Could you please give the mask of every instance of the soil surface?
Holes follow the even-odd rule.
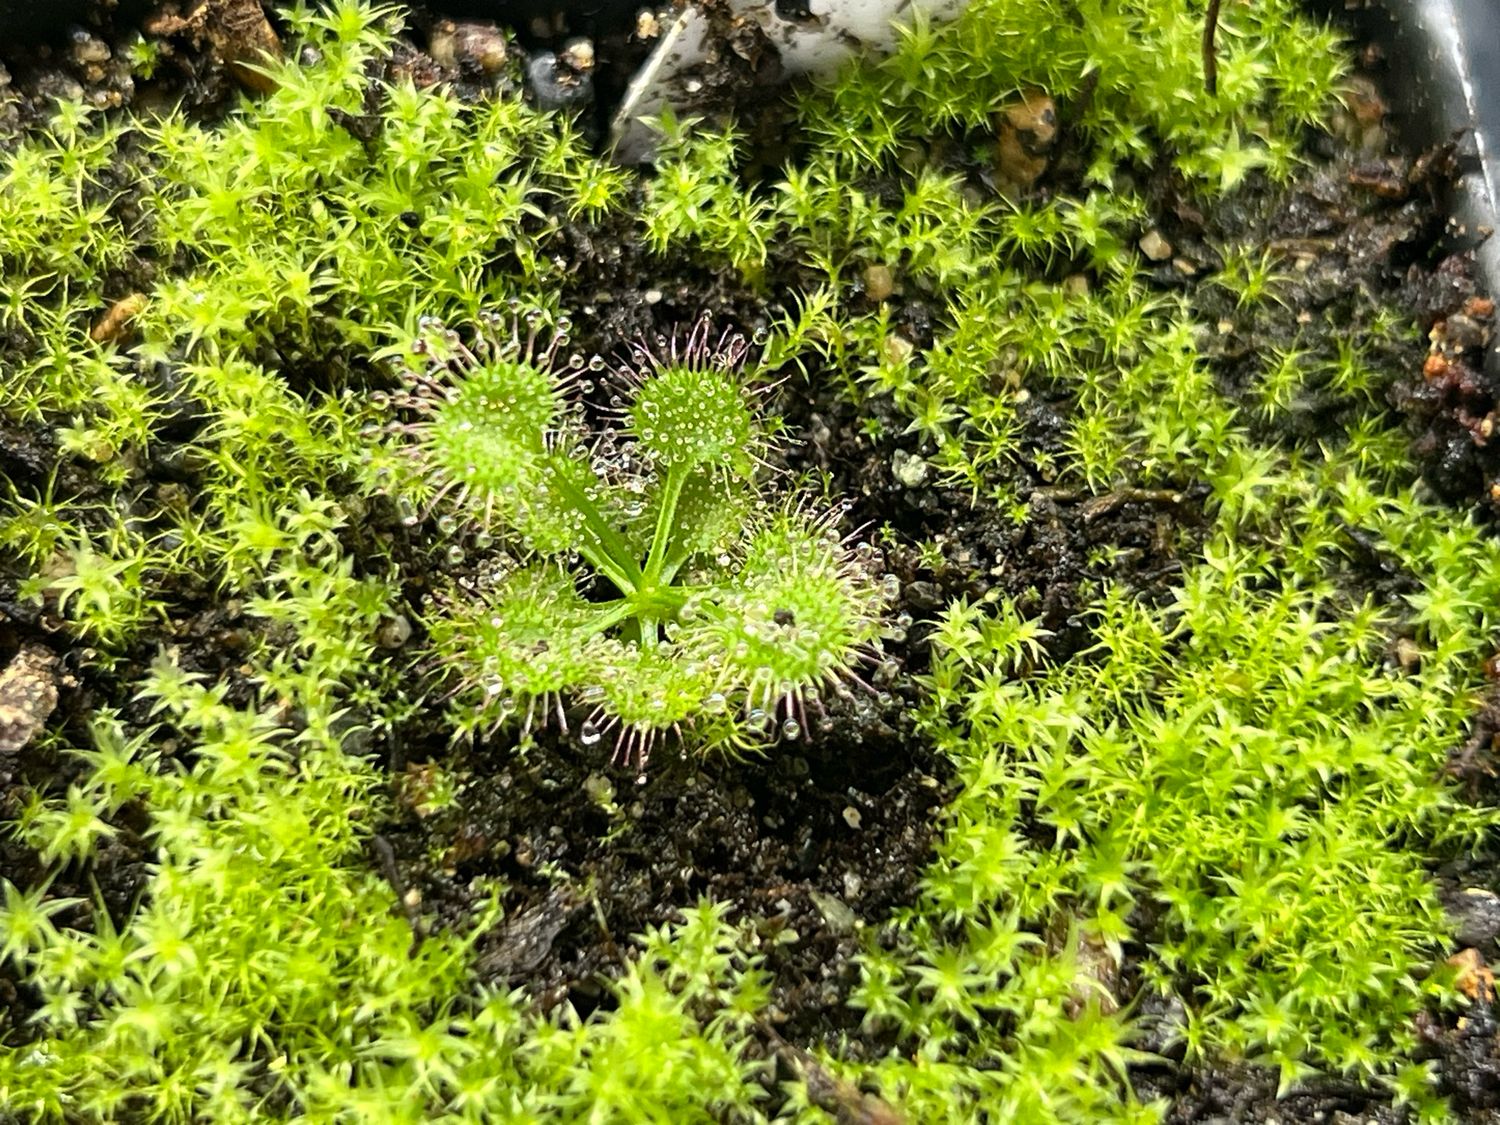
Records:
[[[505,884],[506,922],[478,940],[479,973],[489,983],[527,986],[544,1007],[568,1000],[585,1013],[605,1000],[601,980],[619,970],[633,936],[705,894],[759,920],[775,992],[769,1022],[786,1041],[803,1046],[843,1039],[851,1056],[882,1052],[846,1005],[861,933],[917,897],[946,796],[946,768],[916,739],[906,718],[927,662],[925,623],[954,598],[998,587],[1041,617],[1059,659],[1087,646],[1081,590],[1091,550],[1110,545],[1142,599],[1164,598],[1197,534],[1204,488],[1185,480],[1177,499],[1127,492],[1104,498],[1063,491],[1018,463],[1012,483],[1031,510],[1020,526],[958,491],[902,484],[892,466],[921,449],[899,435],[872,439],[858,421],[874,412],[887,436],[906,429],[881,401],[855,406],[815,371],[812,382],[783,385],[772,403],[793,438],[785,468],[826,472],[852,527],[884,528],[885,567],[902,581],[901,628],[871,693],[833,702],[798,742],[765,759],[700,761],[663,749],[641,779],[571,733],[546,729],[526,748],[505,736],[455,751],[436,716],[400,732],[399,744],[367,747],[387,757],[399,814],[372,843],[369,863],[444,925],[466,927],[493,877]],[[1384,393],[1408,428],[1423,475],[1455,508],[1499,512],[1500,443],[1488,440],[1498,390],[1480,364],[1492,310],[1476,289],[1470,255],[1450,242],[1440,200],[1463,155],[1451,146],[1413,157],[1388,152],[1374,85],[1339,133],[1310,139],[1321,161],[1291,187],[1244,192],[1228,204],[1206,205],[1166,174],[1139,181],[1174,252],[1150,277],[1163,290],[1182,290],[1220,334],[1206,349],[1227,395],[1243,395],[1256,353],[1300,337],[1300,346],[1331,355],[1387,309],[1406,315],[1416,327],[1370,359],[1393,376]],[[624,217],[613,227],[573,228],[569,276],[587,280],[563,295],[585,349],[690,324],[704,311],[751,334],[778,312],[737,280],[684,258],[648,258]],[[39,115],[48,98],[77,90],[101,107],[149,107],[182,98],[209,117],[238,90],[232,47],[181,29],[149,82],[118,65],[134,30],[102,19],[65,47],[0,54],[0,143]],[[1324,1082],[1278,1102],[1274,1076],[1261,1070],[1181,1067],[1150,1035],[1163,1060],[1134,1074],[1140,1096],[1169,1098],[1172,1122],[1402,1120],[1382,1095],[1352,1084]],[[126,719],[147,722],[126,704],[129,683],[156,650],[156,637],[107,674],[91,666],[56,627],[17,598],[15,577],[0,573],[0,667],[27,644],[56,653],[57,722],[80,740],[96,707],[125,706]],[[1435,1014],[1422,1030],[1446,1092],[1467,1120],[1500,1120],[1500,1027],[1483,1004],[1459,1019]],[[236,670],[250,624],[204,589],[177,591],[181,611],[166,629],[186,668],[225,677],[249,698]],[[142,812],[124,809],[120,834],[89,873],[63,871],[52,889],[90,899],[95,884],[117,919],[128,913],[147,881]],[[1228,293],[1197,283],[1221,264],[1215,247],[1233,242],[1276,249],[1293,281],[1283,300],[1242,314]],[[1436,873],[1474,947],[1493,959],[1500,949],[1500,857],[1484,856]],[[40,489],[56,468],[67,492],[98,491],[84,469],[60,460],[50,433],[0,427],[0,472],[25,493]],[[465,83],[471,96],[517,88],[485,72],[479,46],[446,68],[424,51],[441,14],[419,12],[412,48],[392,66]],[[349,545],[371,536],[395,545],[414,610],[425,592],[426,530],[404,528],[396,512],[376,503]],[[0,761],[0,820],[13,818],[31,787],[64,787],[76,766],[39,751]],[[1494,800],[1500,690],[1454,770],[1472,782],[1475,799]],[[1388,597],[1413,588],[1401,564],[1352,536],[1351,583]],[[1058,451],[1071,403],[1036,395],[1026,407],[1024,446]],[[1312,397],[1268,440],[1304,444],[1339,419],[1339,402]],[[914,298],[897,305],[894,326],[921,348],[944,311]],[[0,870],[22,887],[44,876],[34,854],[0,834]],[[23,1027],[34,999],[0,967],[0,1025]],[[633,58],[601,36],[598,95],[605,103]],[[192,436],[188,418],[147,468],[148,486],[179,485],[170,446]],[[1036,190],[1058,190],[1077,180],[1079,162],[1063,151]],[[770,292],[803,289],[797,263],[772,257]],[[441,767],[459,778],[456,800],[435,812],[429,801]],[[551,49],[533,26],[525,31],[537,52]],[[980,167],[968,168],[975,189],[988,191]]]

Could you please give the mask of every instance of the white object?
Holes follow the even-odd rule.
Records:
[[[810,0],[808,14],[791,20],[778,15],[774,0],[730,0],[729,7],[736,22],[754,22],[764,34],[764,42],[779,54],[783,77],[827,75],[857,53],[888,53],[897,42],[896,24],[912,19],[914,0]],[[715,43],[711,19],[691,4],[663,25],[658,44],[629,86],[611,125],[611,141],[616,158],[629,163],[650,160],[656,139],[644,122],[669,106],[679,117],[693,116],[704,98],[702,81],[696,77],[716,53],[732,49],[726,44]],[[950,20],[961,11],[967,0],[920,0],[921,9],[934,21]]]

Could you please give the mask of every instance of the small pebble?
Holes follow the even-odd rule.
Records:
[[[924,458],[899,449],[892,456],[892,469],[895,479],[906,488],[918,488],[927,481],[929,473],[929,464]]]
[[[580,37],[569,40],[564,44],[558,55],[559,62],[565,67],[577,73],[583,74],[592,71],[595,65],[595,50],[592,41],[586,38]]]
[[[867,296],[874,301],[883,301],[890,297],[894,290],[894,280],[891,270],[884,264],[875,263],[867,266],[864,271],[864,279]]]
[[[852,829],[857,830],[861,828],[862,822],[862,815],[858,809],[853,806],[846,806],[842,812],[842,816],[847,825]]]
[[[113,55],[108,45],[102,40],[81,29],[72,33],[70,53],[75,64],[82,66],[107,62]]]
[[[1388,108],[1375,83],[1363,76],[1351,76],[1346,80],[1341,111],[1335,114],[1333,126],[1351,145],[1366,152],[1379,153],[1384,147],[1386,137],[1385,122],[1388,112]]]
[[[1413,673],[1418,669],[1421,661],[1421,649],[1411,638],[1401,637],[1396,640],[1394,647],[1394,654],[1399,665],[1404,672]]]
[[[1142,253],[1153,262],[1165,262],[1173,256],[1174,250],[1171,243],[1154,228],[1139,239],[1138,245]]]
[[[1465,947],[1484,947],[1495,941],[1500,935],[1500,896],[1484,888],[1466,888],[1443,897],[1445,912],[1454,924],[1458,943]]]
[[[1489,328],[1478,321],[1461,313],[1457,313],[1436,324],[1431,333],[1431,338],[1453,349],[1460,350],[1468,350],[1481,348],[1488,342]]]
[[[503,69],[508,58],[508,47],[504,34],[495,25],[481,22],[440,20],[433,26],[429,39],[429,53],[435,62],[448,69],[471,69],[488,76],[498,75]]]
[[[533,56],[527,67],[527,78],[532,98],[537,107],[544,110],[563,110],[584,107],[593,101],[593,82],[591,74],[586,70],[578,70],[554,52],[541,51]]]
[[[809,896],[823,918],[830,932],[837,936],[843,936],[854,932],[858,923],[858,917],[850,907],[835,896],[811,889]]]
[[[894,364],[903,364],[908,362],[915,350],[913,343],[901,335],[893,335],[886,337],[884,348],[888,360]]]
[[[18,652],[0,674],[0,754],[14,754],[23,749],[43,728],[58,703],[58,656],[40,645],[27,645]]]
[[[1001,110],[997,122],[997,151],[996,176],[1002,190],[1025,190],[1035,184],[1047,167],[1058,133],[1058,120],[1054,100],[1043,91],[1034,89],[1024,93],[1020,99]]]
[[[377,641],[384,648],[393,650],[402,647],[412,635],[413,630],[410,622],[402,613],[383,620],[377,631]]]

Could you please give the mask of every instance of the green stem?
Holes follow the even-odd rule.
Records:
[[[677,508],[688,474],[677,466],[667,468],[660,507],[644,573],[645,584],[649,587],[655,587],[661,578],[670,545]]]
[[[680,570],[686,563],[693,553],[691,549],[681,549],[672,553],[661,573],[659,581],[670,585]]]
[[[635,587],[628,576],[615,564],[613,559],[605,552],[603,546],[585,542],[577,545],[578,552],[597,571],[605,577],[622,592],[632,591]]]
[[[580,545],[579,550],[599,572],[605,575],[623,592],[631,592],[639,589],[643,582],[642,572],[623,539],[601,514],[590,498],[562,473],[552,468],[553,477],[560,490],[570,503],[584,518],[586,524],[598,542],[599,552],[592,551],[589,544]]]
[[[589,625],[591,634],[601,633],[633,615],[634,608],[627,599],[620,599],[615,601],[600,604],[597,608],[608,611]]]

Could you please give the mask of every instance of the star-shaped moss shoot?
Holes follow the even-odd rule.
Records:
[[[426,622],[436,664],[449,682],[456,732],[470,736],[514,723],[526,730],[552,716],[566,729],[568,712],[583,713],[578,735],[589,746],[613,732],[618,755],[643,766],[654,744],[669,732],[690,747],[748,749],[803,735],[808,701],[858,680],[857,669],[878,651],[888,590],[811,501],[789,492],[787,478],[765,466],[769,443],[753,389],[759,376],[740,334],[713,335],[706,318],[677,339],[631,345],[618,362],[560,358],[568,343],[565,323],[544,331],[538,313],[509,323],[492,316],[469,345],[460,334],[425,322],[413,344],[409,389],[397,402],[411,417],[396,427],[414,470],[409,487],[427,498],[428,511],[448,505],[503,542],[505,562],[481,570],[481,580],[437,597]],[[611,409],[589,418],[580,398],[599,380],[613,393]]]

